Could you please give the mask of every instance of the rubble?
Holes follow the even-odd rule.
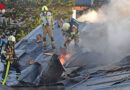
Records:
[[[24,82],[34,85],[46,85],[55,84],[57,82],[61,75],[64,71],[64,69],[60,62],[60,60],[59,60],[57,55],[54,54],[51,59],[46,61],[47,62],[41,63],[40,61],[36,62],[32,65],[26,69],[22,72],[22,75],[19,79],[19,81],[23,83]]]

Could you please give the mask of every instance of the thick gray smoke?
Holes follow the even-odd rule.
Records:
[[[106,57],[104,60],[104,61],[112,63],[114,63],[121,60],[123,58],[128,55],[130,55],[130,0],[111,0],[108,5],[104,6],[97,12],[96,17],[98,18],[98,22],[97,23],[97,19],[95,23],[86,23],[82,29],[81,34],[81,40],[80,44],[84,47],[88,49],[93,52],[97,52],[102,54]],[[85,15],[81,17],[85,19]],[[88,18],[90,17],[86,17]],[[105,21],[104,19],[105,17]],[[100,16],[97,16],[98,15]]]

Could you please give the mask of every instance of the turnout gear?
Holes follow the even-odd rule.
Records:
[[[54,27],[54,23],[52,26],[52,30],[56,29]]]
[[[53,18],[51,14],[51,12],[49,12],[47,7],[45,6],[43,6],[42,9],[43,12],[46,11],[46,15],[45,13],[41,13],[40,15],[40,19],[42,23],[43,33],[43,46],[45,50],[46,48],[46,36],[48,33],[50,40],[51,38],[51,42],[52,48],[55,48],[55,45],[53,37],[52,28],[54,31],[54,25]]]
[[[46,45],[46,38],[47,32],[51,40],[51,43],[52,47],[55,47],[55,45],[53,37],[52,31],[50,26],[45,26],[47,27],[43,27],[43,47],[46,47],[47,43]]]
[[[65,23],[63,24],[62,29],[62,33],[65,39],[65,42],[64,47],[68,47],[71,41],[74,40],[76,47],[78,46],[79,40],[79,36],[80,32],[78,30],[78,24],[77,26],[74,24],[72,23],[77,20],[73,20],[73,22]]]
[[[40,15],[40,18],[42,22],[42,24],[43,26],[54,25],[53,21],[52,20],[51,12],[47,12],[45,16],[42,12]]]
[[[14,46],[15,38],[14,36],[10,36],[8,39],[8,41],[5,46],[5,47],[2,48],[1,57],[1,59],[4,65],[4,70],[2,76],[3,82],[2,80],[2,84],[3,86],[6,82],[10,67],[10,66],[16,69],[16,73],[18,74],[21,73],[20,68],[20,66],[18,62],[18,58],[16,57],[15,50]],[[17,74],[16,77],[17,79]]]
[[[20,77],[21,73],[17,73],[16,75],[16,79],[18,79]]]

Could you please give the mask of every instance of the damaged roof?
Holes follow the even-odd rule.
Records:
[[[117,64],[104,66],[101,64],[96,65],[92,63],[88,64],[90,65],[89,69],[87,66],[81,64],[80,62],[85,60],[85,62],[90,63],[94,56],[96,56],[98,61],[98,57],[99,57],[103,57],[98,54],[93,52],[84,52],[82,49],[73,56],[65,67],[66,71],[68,71],[69,77],[69,78],[62,79],[58,82],[64,84],[58,86],[63,87],[58,90],[64,90],[63,86],[65,86],[65,90],[118,90],[120,89],[125,90],[129,90],[130,86],[130,67],[128,63],[130,59],[129,57],[127,57]],[[38,27],[16,44],[16,53],[20,60],[21,69],[23,70],[22,72],[26,72],[24,70],[27,68],[30,67],[29,61],[33,59],[35,61],[33,62],[38,62],[39,60],[43,60],[42,63],[50,58],[50,56],[43,55],[42,47],[42,43],[37,43],[36,40],[36,36],[40,34],[42,34],[42,30],[41,26],[38,26]],[[53,32],[54,34],[54,39],[56,44],[57,50],[64,42],[64,40],[60,30],[60,28],[56,28]],[[2,90],[25,90],[35,90],[36,88],[35,86],[35,89],[33,86],[28,89],[27,87],[18,87],[18,88],[14,86],[12,87],[1,86]],[[14,77],[13,71],[9,77],[10,78],[7,82],[7,85],[10,86],[17,82],[17,81],[13,79],[12,81],[11,77],[15,78]],[[39,90],[41,90],[46,87],[44,86],[42,87],[37,87]],[[84,23],[80,25],[83,28],[85,24]],[[49,38],[47,38],[47,42],[50,43],[49,40]],[[84,57],[85,54],[86,56],[87,54],[88,58]],[[78,59],[74,59],[77,57],[78,57]],[[14,83],[10,82],[13,81]],[[80,58],[81,56],[82,58],[82,59]],[[90,66],[93,65],[92,67]]]

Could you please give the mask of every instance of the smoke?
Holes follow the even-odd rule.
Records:
[[[81,26],[81,37],[80,44],[84,47],[92,51],[92,52],[96,52],[100,53],[105,56],[104,61],[108,63],[114,63],[119,61],[123,58],[128,55],[130,55],[130,0],[111,0],[108,4],[104,6],[98,11],[90,11],[86,14],[81,16],[81,17],[77,19],[80,20],[88,21],[90,23],[86,23],[83,28],[83,26]]]
[[[88,12],[77,19],[78,21],[83,22],[87,21],[90,22],[101,22],[100,19],[101,18],[102,18],[102,22],[106,20],[106,18],[103,13],[101,9],[97,12],[94,10],[89,10]]]

